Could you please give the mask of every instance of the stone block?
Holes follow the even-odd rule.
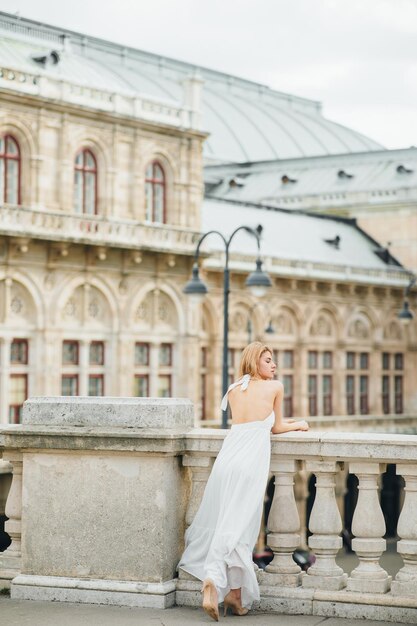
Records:
[[[379,580],[377,579],[370,579],[349,577],[347,584],[347,591],[353,592],[364,593],[379,593],[383,594],[389,591],[390,589],[392,578],[391,576],[386,576],[388,577]]]
[[[313,589],[324,589],[337,591],[343,589],[346,585],[348,579],[348,575],[346,573],[336,576],[313,575],[308,573],[302,578],[302,583],[303,587]]]
[[[188,399],[170,398],[134,398],[90,397],[77,396],[73,397],[37,397],[29,399],[24,403],[22,423],[28,426],[40,425],[49,426],[67,426],[134,428],[191,428],[194,423],[194,411],[192,402]]]
[[[30,600],[53,601],[111,605],[135,607],[164,609],[175,605],[175,579],[164,583],[156,584],[141,582],[130,582],[114,580],[101,580],[59,577],[28,576],[20,575],[13,580],[11,586],[11,598],[15,600]]]

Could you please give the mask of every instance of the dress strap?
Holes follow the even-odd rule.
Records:
[[[228,394],[231,390],[240,385],[241,385],[241,390],[244,391],[248,388],[249,383],[250,379],[250,374],[245,374],[245,375],[230,385],[227,391],[222,400],[221,404],[221,408],[224,412],[227,408],[228,402]]]

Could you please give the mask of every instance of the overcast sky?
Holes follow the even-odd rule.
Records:
[[[417,146],[417,0],[119,0],[107,3],[102,0],[71,0],[67,2],[52,0],[2,0],[0,4],[2,10],[29,18],[89,34],[262,82],[276,89],[321,101],[326,117],[362,132],[390,148]]]

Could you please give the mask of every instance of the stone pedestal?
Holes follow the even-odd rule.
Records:
[[[19,446],[23,453],[22,526],[22,551],[21,572],[11,583],[11,596],[16,599],[51,600],[165,608],[174,604],[176,567],[182,551],[188,482],[181,460],[185,434],[193,424],[193,406],[188,400],[87,398],[38,399],[28,402],[24,409],[23,424],[4,436],[6,446]]]

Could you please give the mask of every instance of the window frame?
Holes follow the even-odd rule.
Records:
[[[74,160],[74,198],[73,209],[76,214],[89,216],[98,214],[98,170],[97,159],[92,150],[88,147],[81,147],[76,153]],[[90,174],[94,174],[94,213],[90,213],[86,211],[86,173]],[[76,180],[75,173],[80,171],[82,175],[82,189],[83,193],[82,204],[82,209],[80,213],[76,208],[75,203]],[[91,156],[94,162],[95,166],[92,170],[85,165],[87,152]],[[77,165],[76,161],[80,154],[82,154],[83,162],[82,166]]]
[[[167,193],[166,174],[165,169],[162,164],[158,159],[151,160],[153,161],[148,162],[145,168],[145,220],[151,223],[163,224],[167,223],[166,219],[167,215],[166,206],[166,197]],[[155,219],[155,197],[156,199],[155,188],[158,185],[162,187],[163,209],[162,221]],[[152,204],[151,209],[151,219],[149,218],[148,213],[147,198],[146,191],[149,184],[151,187],[151,200]],[[158,166],[162,173],[162,181],[155,176],[155,167]],[[152,169],[152,176],[149,178],[147,173],[150,166]]]
[[[28,365],[29,363],[29,342],[27,338],[13,338],[10,345],[10,365],[13,366],[21,366]],[[12,360],[12,356],[13,344],[18,344],[19,346],[24,345],[26,350],[26,360],[24,361],[16,361]]]
[[[23,406],[24,401],[28,398],[28,373],[9,373],[9,379],[18,378],[24,379],[25,383],[24,390],[25,400],[20,404],[13,404],[9,402],[7,403],[8,409],[8,415],[9,423],[16,424],[20,424],[20,413]],[[15,416],[12,422],[10,412],[12,408]],[[16,409],[19,409],[19,417],[18,421],[16,421]],[[9,392],[9,396],[8,400],[10,400],[10,389]]]
[[[72,374],[70,373],[63,373],[61,376],[61,395],[64,395],[63,392],[62,384],[65,378],[66,379],[75,379],[76,383],[76,393],[66,397],[74,397],[79,396],[79,374],[77,373]]]
[[[103,397],[105,394],[105,386],[104,384],[105,382],[103,373],[90,373],[89,371],[87,380],[88,386],[88,396],[91,397]],[[92,379],[100,379],[102,382],[102,391],[101,395],[91,395],[90,392],[90,380]]]
[[[22,163],[20,145],[17,139],[11,133],[6,133],[0,137],[4,140],[4,152],[0,153],[0,160],[4,160],[4,179],[3,196],[0,200],[3,204],[9,204],[7,197],[8,188],[7,179],[7,164],[9,160],[17,161],[17,205],[21,205],[21,161]],[[9,154],[7,150],[9,140],[11,140],[15,143],[17,150],[17,155]]]

